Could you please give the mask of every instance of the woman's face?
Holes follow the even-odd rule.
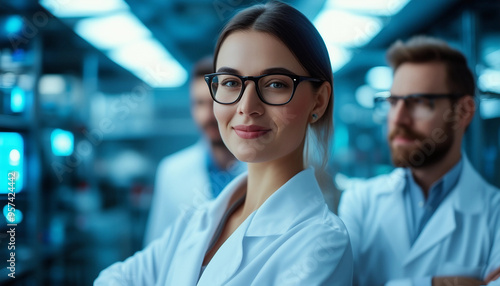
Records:
[[[285,105],[279,106],[273,106],[263,103],[257,95],[254,82],[249,80],[245,82],[246,87],[240,101],[230,105],[214,104],[214,111],[224,143],[228,148],[239,160],[252,163],[270,161],[290,156],[302,156],[304,139],[307,125],[311,120],[315,102],[314,90],[310,82],[304,81],[299,84],[291,101]],[[280,40],[269,34],[255,31],[238,31],[231,34],[225,39],[220,48],[216,64],[216,72],[231,70],[236,74],[242,76],[257,76],[268,73],[270,69],[285,69],[289,73],[302,76],[309,76],[291,52]]]

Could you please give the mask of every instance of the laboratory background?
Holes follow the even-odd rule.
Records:
[[[161,159],[196,142],[201,136],[190,114],[189,79],[191,68],[201,58],[212,53],[218,34],[225,23],[240,9],[267,1],[249,0],[0,0],[0,202],[4,217],[0,226],[0,285],[91,285],[100,270],[141,250],[153,192],[156,168]],[[476,170],[491,184],[500,188],[500,0],[291,0],[286,2],[303,12],[317,27],[328,46],[334,73],[334,135],[328,168],[335,191],[339,193],[357,181],[392,171],[384,118],[373,110],[373,96],[390,88],[392,73],[385,60],[385,51],[394,41],[421,34],[438,37],[464,53],[477,82],[477,111],[464,139],[465,151]],[[8,246],[15,246],[15,280],[7,275],[11,250]],[[16,224],[13,244],[8,224]],[[15,217],[10,216],[9,203],[15,206]],[[16,174],[16,181],[8,174]]]

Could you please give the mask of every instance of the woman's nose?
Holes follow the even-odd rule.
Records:
[[[250,115],[254,116],[258,115],[262,115],[264,110],[264,103],[260,99],[257,93],[255,83],[251,81],[247,81],[244,87],[244,91],[240,100],[237,104],[238,104],[238,113],[244,115]]]

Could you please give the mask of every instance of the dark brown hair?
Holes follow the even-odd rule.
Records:
[[[445,64],[447,75],[447,85],[451,93],[464,94],[474,96],[475,92],[475,83],[472,73],[467,65],[467,61],[464,55],[459,51],[450,47],[446,42],[435,38],[424,36],[415,36],[405,43],[400,40],[391,45],[387,52],[387,60],[395,72],[401,64],[408,62],[415,63],[437,62]]]
[[[204,77],[206,73],[207,74],[212,73],[214,72],[213,61],[213,57],[211,56],[205,56],[196,62],[192,69],[191,74],[192,81],[193,80],[197,78],[202,77]]]

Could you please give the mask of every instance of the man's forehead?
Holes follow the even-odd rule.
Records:
[[[393,84],[391,89],[391,93],[400,95],[404,95],[414,93],[445,93],[449,92],[446,79],[446,67],[443,63],[433,62],[428,63],[405,63],[398,67],[394,74]]]

